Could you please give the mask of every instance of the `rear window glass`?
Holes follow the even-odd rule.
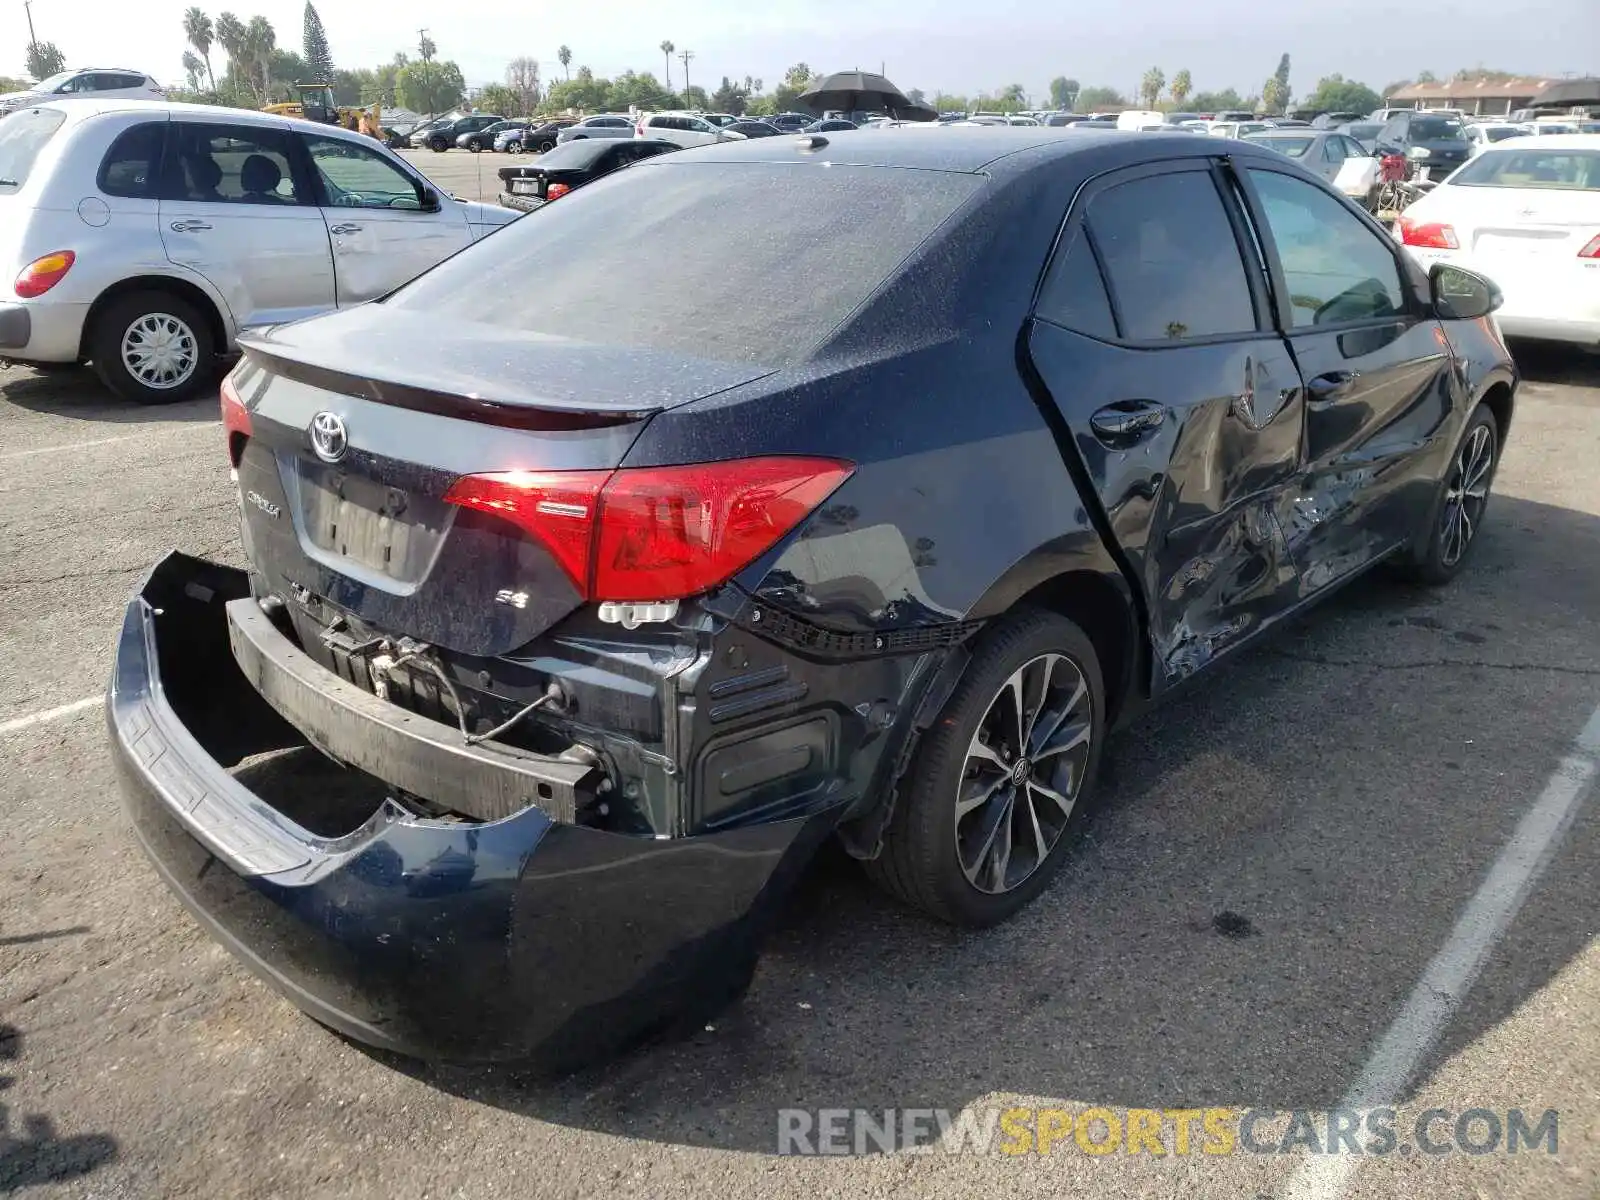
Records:
[[[66,113],[55,109],[40,109],[17,112],[0,122],[0,189],[9,190],[25,184],[39,154],[66,119]]]
[[[564,143],[541,157],[538,161],[539,167],[547,169],[570,169],[586,167],[613,147],[606,144],[585,139]]]
[[[1535,146],[1518,147],[1483,154],[1467,163],[1450,181],[1451,186],[1477,186],[1600,191],[1600,151],[1539,149]]]
[[[978,177],[948,172],[767,163],[675,163],[669,154],[658,165],[621,171],[505,229],[406,286],[389,302],[405,310],[450,313],[469,321],[548,336],[686,352],[702,358],[774,365],[796,357],[818,343],[983,183]]]
[[[139,125],[125,131],[114,141],[100,168],[99,185],[101,191],[110,196],[155,199],[159,194],[159,174],[166,127],[166,122]]]
[[[1251,136],[1244,140],[1263,145],[1286,156],[1294,158],[1303,158],[1313,143],[1313,139],[1309,137]]]
[[[1463,126],[1457,121],[1446,118],[1416,118],[1410,123],[1409,136],[1414,140],[1461,140],[1464,136]]]

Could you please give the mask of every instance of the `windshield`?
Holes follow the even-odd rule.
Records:
[[[65,121],[67,115],[58,109],[44,108],[17,113],[0,121],[0,190],[11,190],[25,183],[40,152]]]
[[[1425,117],[1414,120],[1410,127],[1410,135],[1413,140],[1443,141],[1450,140],[1464,140],[1464,128],[1455,118],[1433,117]]]
[[[1289,157],[1298,158],[1304,157],[1315,139],[1308,137],[1294,137],[1259,135],[1250,135],[1243,140],[1264,145]]]
[[[1510,127],[1492,128],[1485,131],[1485,136],[1490,143],[1498,142],[1515,137],[1527,136],[1526,131]]]
[[[36,92],[44,92],[51,91],[73,79],[78,75],[79,71],[63,71],[32,85],[28,90]]]
[[[610,175],[446,261],[395,294],[388,303],[416,313],[450,313],[463,320],[547,337],[677,351],[703,358],[774,365],[794,359],[815,346],[894,272],[905,258],[983,184],[979,176],[937,171],[799,164],[675,162],[670,156]],[[527,280],[536,278],[542,302],[528,303]]]
[[[1600,191],[1600,151],[1545,149],[1520,146],[1485,153],[1469,161],[1450,181],[1451,186],[1471,186],[1531,188],[1585,191]]]

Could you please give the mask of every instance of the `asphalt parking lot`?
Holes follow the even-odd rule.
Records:
[[[408,1063],[359,1049],[298,1014],[214,945],[166,892],[136,846],[120,810],[98,701],[123,603],[147,567],[169,548],[239,559],[216,400],[148,410],[111,401],[89,373],[0,369],[0,614],[0,975],[0,1193],[46,1196],[508,1196],[1331,1197],[1595,1197],[1600,1181],[1600,802],[1591,797],[1542,859],[1515,863],[1518,882],[1542,867],[1502,938],[1476,902],[1530,809],[1585,782],[1575,742],[1600,700],[1600,358],[1527,352],[1518,414],[1473,568],[1444,592],[1365,580],[1112,742],[1101,804],[1079,854],[1021,918],[985,934],[957,934],[894,908],[846,862],[824,861],[803,884],[745,999],[697,1034],[561,1081]],[[777,1156],[778,1109],[921,1107],[959,1111],[1012,1103],[1066,1107],[1327,1109],[1344,1098],[1386,1037],[1422,1054],[1402,1109],[1559,1111],[1559,1152],[1366,1156],[1348,1177],[1305,1179],[1306,1154],[1088,1155],[1065,1142],[1047,1156],[881,1154],[827,1159]],[[506,158],[422,155],[423,167],[487,173]],[[1432,1046],[1400,1018],[1420,1002],[1445,1020]],[[1439,959],[1477,978],[1465,995],[1438,991]]]
[[[399,153],[444,191],[464,199],[495,203],[500,187],[498,168],[537,161],[538,155],[516,155],[488,152],[473,153],[461,150],[452,150],[441,154],[426,150],[407,150]]]

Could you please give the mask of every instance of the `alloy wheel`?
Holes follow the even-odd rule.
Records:
[[[125,332],[121,344],[121,359],[129,374],[142,386],[157,391],[169,390],[185,384],[197,368],[199,360],[197,338],[188,325],[177,317],[166,313],[147,313],[131,324]]]
[[[1491,428],[1481,424],[1474,428],[1458,453],[1445,494],[1444,510],[1441,515],[1441,536],[1440,559],[1444,567],[1453,567],[1462,559],[1480,525],[1487,502],[1495,450]]]
[[[1040,654],[1014,671],[991,702],[970,742],[955,802],[956,846],[959,863],[968,881],[980,891],[996,895],[1014,890],[1040,868],[1062,835],[1076,806],[1090,760],[1093,714],[1089,687],[1076,663],[1062,654]]]

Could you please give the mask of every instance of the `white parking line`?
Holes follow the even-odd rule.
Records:
[[[0,461],[5,461],[46,454],[83,449],[151,436],[156,433],[171,433],[174,427],[165,425],[157,428],[144,429],[139,432],[72,443],[51,445],[0,454]],[[196,428],[213,428],[220,425],[220,421],[186,422],[182,424]]]
[[[1494,948],[1530,894],[1600,773],[1600,710],[1596,708],[1532,806],[1528,810],[1457,921],[1450,938],[1434,958],[1338,1107],[1351,1110],[1394,1106],[1423,1059],[1449,1023]],[[1347,1154],[1307,1157],[1280,1193],[1284,1200],[1338,1200],[1360,1165],[1361,1157]]]
[[[0,723],[0,736],[77,713],[104,702],[104,694],[99,694],[80,699],[71,703]]]

